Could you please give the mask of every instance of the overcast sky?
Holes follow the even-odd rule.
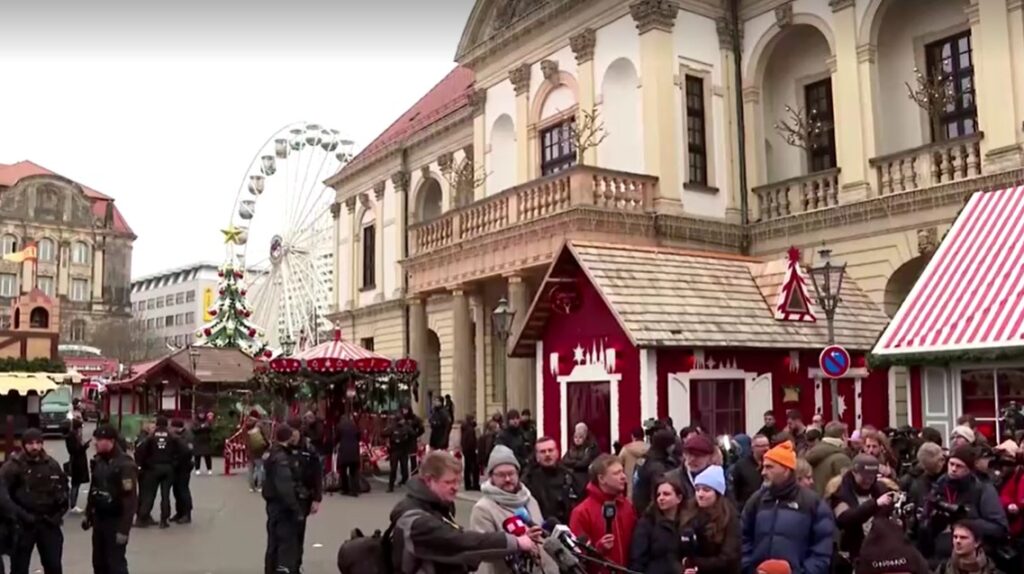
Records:
[[[0,67],[4,74],[0,111],[0,164],[28,159],[111,196],[137,234],[132,265],[134,277],[199,260],[223,260],[222,228],[228,224],[240,180],[261,144],[280,127],[295,121],[313,121],[339,130],[360,148],[368,143],[455,66],[452,60],[473,0],[22,0],[0,2]]]

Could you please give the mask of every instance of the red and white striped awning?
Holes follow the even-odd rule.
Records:
[[[931,260],[873,350],[873,354],[887,356],[913,353],[938,353],[954,351],[1002,349],[1024,345],[1024,185],[998,191],[974,193],[958,216]]]

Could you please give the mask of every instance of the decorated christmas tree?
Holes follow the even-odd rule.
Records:
[[[196,334],[198,345],[217,347],[236,347],[253,357],[264,355],[267,350],[267,344],[261,339],[266,335],[258,326],[248,320],[252,313],[245,301],[246,291],[239,286],[238,281],[244,277],[243,270],[234,268],[230,263],[222,266],[218,272],[220,279],[218,295],[211,308],[206,310],[212,320],[201,328]]]

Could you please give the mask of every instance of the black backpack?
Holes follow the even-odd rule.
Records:
[[[368,538],[357,528],[352,531],[350,539],[342,544],[338,552],[337,561],[338,569],[341,574],[401,574],[402,568],[396,568],[393,562],[393,547],[395,531],[400,522],[405,529],[417,518],[425,514],[423,510],[413,509],[405,512],[383,532],[377,530]],[[403,556],[402,562],[408,567],[415,565],[411,544],[407,539],[402,551],[408,556]]]

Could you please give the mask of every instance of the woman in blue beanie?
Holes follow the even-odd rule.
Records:
[[[680,516],[680,531],[681,539],[689,542],[683,556],[683,574],[732,574],[740,571],[741,560],[740,530],[738,517],[732,503],[725,498],[726,486],[725,474],[721,466],[711,465],[694,479],[695,497],[687,502]]]

